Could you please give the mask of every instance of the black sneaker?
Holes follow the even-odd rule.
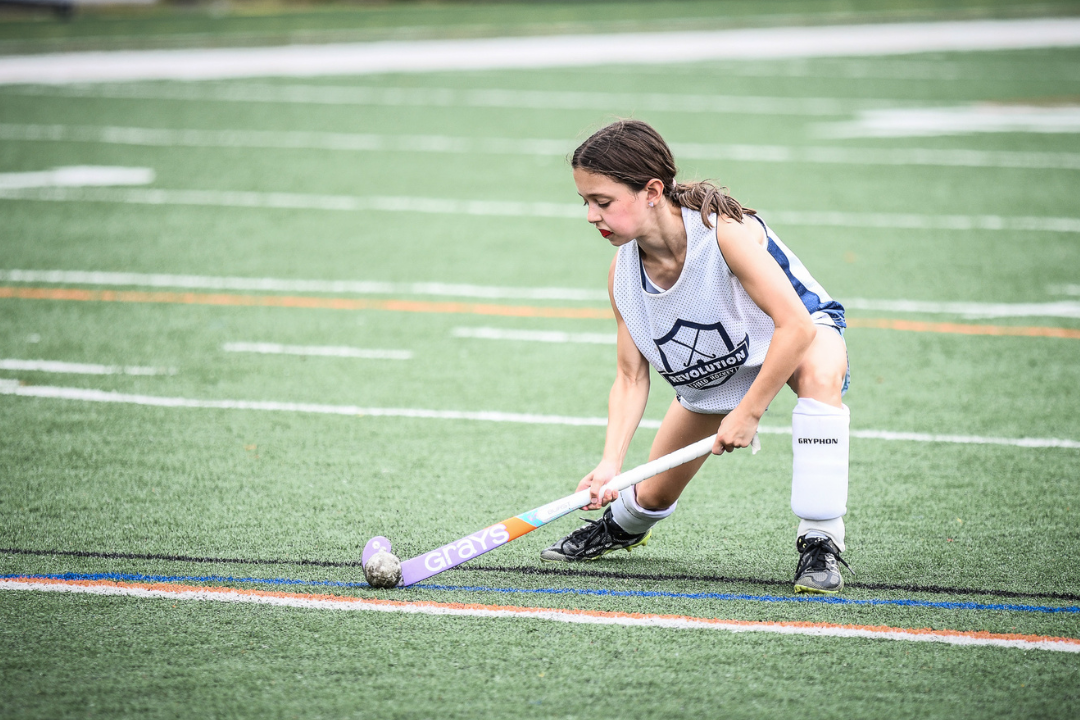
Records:
[[[836,594],[843,588],[843,580],[840,573],[838,563],[851,570],[850,566],[840,557],[840,552],[830,538],[802,537],[797,538],[797,546],[800,556],[795,575],[794,591],[798,593],[803,592],[825,594]]]
[[[651,535],[651,529],[641,534],[628,534],[614,521],[610,507],[599,520],[586,520],[587,523],[540,553],[541,560],[553,562],[571,562],[597,559],[610,552],[621,549],[629,551],[634,547],[646,545]]]

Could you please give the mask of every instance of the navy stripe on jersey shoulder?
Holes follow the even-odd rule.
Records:
[[[751,215],[765,228],[768,243],[767,250],[783,270],[806,308],[811,315],[817,312],[824,312],[832,318],[837,327],[846,328],[845,311],[841,303],[834,300],[823,301],[821,297],[805,286],[792,272],[790,260],[787,255],[769,235],[766,223],[755,215]]]

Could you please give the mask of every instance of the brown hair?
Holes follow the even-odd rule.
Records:
[[[677,170],[670,148],[657,131],[645,122],[634,120],[619,120],[594,133],[574,151],[571,160],[571,167],[610,177],[639,193],[653,179],[659,179],[664,185],[664,195],[676,206],[700,211],[703,222],[708,227],[713,227],[708,216],[714,213],[742,222],[744,215],[757,213],[753,209],[744,207],[727,193],[726,189],[708,181],[681,183],[675,181]]]

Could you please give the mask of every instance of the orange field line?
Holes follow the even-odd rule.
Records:
[[[311,296],[250,295],[221,293],[91,290],[72,288],[56,288],[12,287],[0,287],[0,298],[105,302],[186,304],[199,305],[275,307],[346,310],[374,310],[423,313],[448,313],[526,317],[589,319],[610,319],[614,316],[609,309],[500,305],[491,304],[348,298],[332,298]]]
[[[91,290],[75,288],[49,288],[0,286],[0,298],[105,302],[146,303],[349,310],[370,310],[423,313],[441,313],[575,319],[613,319],[611,309],[503,305],[484,303],[447,302],[276,295],[248,295],[227,293]],[[848,327],[972,335],[1044,337],[1080,339],[1080,329],[1039,326],[1011,326],[967,324],[872,318],[847,318]]]

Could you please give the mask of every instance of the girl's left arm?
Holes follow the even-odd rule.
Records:
[[[758,375],[737,407],[722,420],[712,452],[718,454],[749,446],[757,430],[759,421],[770,403],[794,372],[815,337],[815,330],[809,314],[781,267],[760,242],[764,231],[757,222],[741,222],[718,216],[717,240],[726,262],[749,296],[774,321],[775,329],[768,351]]]

